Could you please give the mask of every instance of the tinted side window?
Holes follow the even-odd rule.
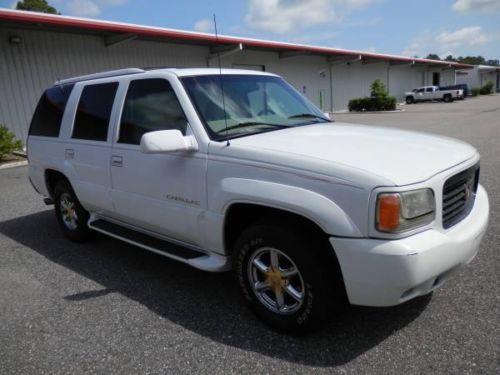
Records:
[[[117,81],[109,83],[90,85],[85,86],[82,92],[78,106],[73,131],[72,138],[99,141],[106,141],[107,137],[109,122],[113,104],[118,85]]]
[[[74,85],[69,85],[52,87],[44,92],[38,103],[30,125],[29,134],[30,135],[53,137],[58,137],[59,135],[63,114],[69,97]]]
[[[145,79],[131,81],[125,100],[121,121],[119,138],[118,142],[130,144],[139,144],[143,134],[148,132],[161,130],[178,129],[185,135],[187,123],[185,115],[169,82],[164,79]]]
[[[430,88],[426,88],[426,92],[433,92],[433,88],[429,87]]]

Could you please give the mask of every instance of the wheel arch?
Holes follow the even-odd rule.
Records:
[[[291,213],[305,218],[317,225],[325,234],[348,237],[361,237],[362,233],[358,227],[341,207],[330,199],[316,192],[299,187],[259,180],[236,178],[228,178],[223,180],[217,192],[212,197],[211,201],[213,210],[222,214],[224,223],[227,221],[227,214],[234,204],[250,204]]]
[[[72,186],[67,176],[59,170],[49,168],[45,170],[44,174],[46,187],[47,191],[52,199],[54,198],[54,189],[57,183],[57,181],[62,180],[66,181],[71,186]]]

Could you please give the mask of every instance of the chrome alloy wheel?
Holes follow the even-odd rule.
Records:
[[[60,211],[62,219],[65,225],[68,229],[73,231],[77,228],[78,224],[78,218],[77,214],[74,200],[71,195],[67,193],[63,193],[60,197]]]
[[[257,249],[249,260],[247,269],[250,284],[256,296],[263,305],[273,312],[284,315],[293,313],[300,309],[305,299],[305,288],[303,280],[298,268],[292,260],[284,253],[280,250],[268,247]]]

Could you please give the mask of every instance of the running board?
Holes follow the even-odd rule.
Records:
[[[199,269],[212,272],[217,272],[229,270],[229,258],[218,254],[210,253],[209,254],[175,244],[166,240],[143,233],[101,218],[91,217],[88,223],[89,228],[128,243],[187,264]]]

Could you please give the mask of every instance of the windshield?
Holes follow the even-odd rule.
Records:
[[[329,121],[321,111],[312,104],[281,78],[272,76],[256,75],[205,75],[203,76],[183,77],[181,80],[200,116],[211,138],[215,140],[220,140],[286,128],[290,127]],[[224,98],[221,90],[223,86]]]

